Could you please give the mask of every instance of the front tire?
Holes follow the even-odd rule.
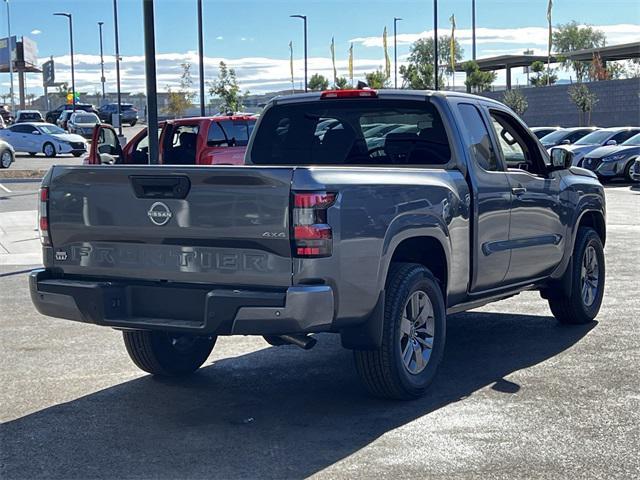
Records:
[[[627,182],[632,183],[637,183],[638,181],[633,179],[632,175],[632,171],[634,164],[636,160],[632,159],[632,160],[628,162],[625,168],[624,173],[624,177]]]
[[[13,155],[9,149],[5,149],[0,155],[0,168],[9,168],[13,162],[14,160]]]
[[[573,262],[570,270],[566,274],[571,275],[571,295],[568,296],[562,293],[557,293],[549,298],[549,305],[554,317],[562,324],[585,324],[594,320],[600,309],[603,297],[605,281],[605,261],[602,241],[594,229],[586,227],[579,227],[573,254]]]
[[[356,368],[365,386],[373,395],[385,398],[406,400],[418,398],[423,395],[434,378],[444,351],[446,332],[446,313],[442,291],[438,282],[429,270],[420,264],[408,263],[393,263],[390,268],[386,283],[384,319],[382,345],[376,350],[354,350]]]
[[[134,127],[136,125],[137,121],[133,121],[128,124],[132,127]]]
[[[208,358],[216,342],[217,336],[207,337],[197,336],[161,331],[123,331],[123,339],[128,353],[132,361],[141,369],[154,375],[176,377],[190,374],[197,370]]]
[[[44,144],[43,149],[43,153],[44,153],[46,157],[52,158],[56,156],[56,152],[55,148],[53,144],[49,142],[48,142]]]

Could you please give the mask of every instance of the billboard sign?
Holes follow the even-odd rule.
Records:
[[[16,58],[17,44],[17,40],[15,36],[12,36],[10,39],[6,37],[0,39],[0,70],[8,71],[10,63],[10,57],[15,62]]]
[[[55,86],[55,70],[54,63],[53,59],[43,63],[42,69],[43,73],[43,86]]]
[[[22,39],[22,47],[23,57],[21,60],[25,62],[28,65],[37,65],[37,54],[38,52],[37,47],[37,43],[31,39],[23,36]]]

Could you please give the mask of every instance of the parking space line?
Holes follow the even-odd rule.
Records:
[[[12,193],[12,191],[8,188],[6,187],[2,184],[0,184],[0,189],[4,190],[7,193]]]

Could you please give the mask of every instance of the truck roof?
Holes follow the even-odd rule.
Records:
[[[487,97],[462,92],[439,90],[423,90],[401,89],[365,89],[359,90],[355,89],[348,91],[355,92],[362,92],[371,91],[376,92],[377,98],[389,99],[396,98],[411,98],[409,97],[422,98],[436,96],[445,98],[450,97],[462,97],[476,100],[480,100],[498,105],[503,105],[499,102]],[[340,90],[327,90],[323,91],[316,91],[312,92],[278,96],[273,98],[270,102],[285,103],[295,103],[299,102],[320,100],[324,94],[331,93],[340,92]],[[348,90],[342,90],[343,93]]]

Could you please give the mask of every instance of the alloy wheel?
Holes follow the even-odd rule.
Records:
[[[599,285],[599,268],[597,254],[595,248],[590,244],[585,250],[582,261],[581,272],[581,293],[583,302],[585,306],[590,307],[597,298]]]
[[[426,367],[429,361],[433,347],[435,322],[433,306],[428,296],[424,291],[419,290],[412,293],[405,303],[402,312],[402,318],[400,324],[400,334],[399,345],[404,366],[409,373],[416,375],[422,372]]]
[[[12,156],[10,152],[8,151],[4,151],[0,159],[3,168],[9,168],[12,162]]]

